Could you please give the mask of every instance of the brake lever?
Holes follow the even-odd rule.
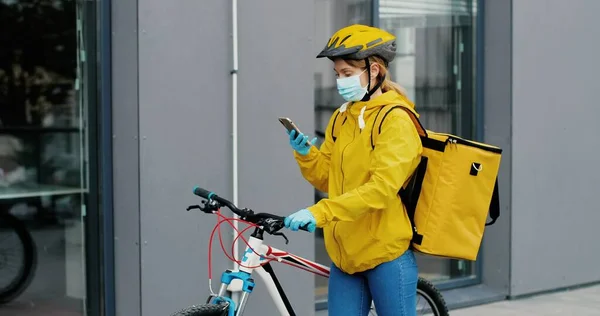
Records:
[[[285,241],[286,246],[289,242],[288,238],[286,237],[284,233],[280,232],[275,232],[271,234],[277,236],[282,236],[285,240]]]
[[[271,235],[284,237],[283,238],[285,239],[285,243],[288,244],[289,240],[285,234],[279,231],[284,227],[283,222],[283,221],[275,219],[263,214],[266,218],[265,218],[261,221],[264,231]]]
[[[191,205],[189,206],[188,206],[186,210],[189,211],[195,209],[203,210],[202,209],[200,205]]]
[[[201,202],[202,206],[200,205],[191,205],[187,207],[187,211],[197,209],[205,213],[209,214],[213,213],[218,210],[221,206],[220,205],[217,201],[210,199],[212,200],[206,200]]]

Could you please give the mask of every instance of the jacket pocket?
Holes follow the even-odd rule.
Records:
[[[366,215],[352,222],[338,222],[336,230],[338,240],[342,249],[343,256],[354,256],[359,255],[372,245],[374,238],[371,229],[372,218],[371,214]]]
[[[380,232],[382,228],[382,214],[383,210],[375,210],[368,213],[368,216],[365,216],[365,221],[364,225],[368,227],[368,232],[370,237],[378,242],[381,238],[380,237]]]

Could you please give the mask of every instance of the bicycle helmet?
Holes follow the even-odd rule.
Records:
[[[379,56],[387,63],[392,62],[396,54],[396,47],[395,36],[381,29],[364,25],[354,24],[343,28],[337,31],[329,40],[325,47],[317,56],[317,58],[327,57],[331,59],[338,57],[346,59],[357,59],[355,60],[365,59],[373,55]]]
[[[338,58],[360,60],[364,59],[366,64],[366,69],[368,73],[368,78],[371,78],[370,62],[368,58],[371,56],[377,56],[383,59],[386,67],[394,60],[396,53],[396,37],[392,34],[381,29],[365,25],[355,24],[343,28],[337,31],[329,40],[325,47],[317,56],[317,58],[326,57],[332,60]],[[370,80],[367,86],[368,92],[361,101],[368,101],[373,93],[381,86],[385,78],[380,78],[372,89]]]

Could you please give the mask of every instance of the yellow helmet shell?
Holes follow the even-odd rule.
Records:
[[[392,34],[381,29],[365,25],[355,24],[343,28],[337,31],[329,40],[325,47],[317,56],[317,58],[327,57],[331,59],[338,57],[346,59],[364,59],[370,56],[375,55],[379,56],[389,63],[393,60],[396,54],[396,45],[395,41],[396,37]]]

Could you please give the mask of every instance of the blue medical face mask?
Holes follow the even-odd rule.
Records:
[[[360,77],[366,70],[357,75],[352,76],[344,78],[337,78],[337,88],[340,95],[347,101],[360,101],[368,93],[367,89],[368,85],[362,88],[360,81]]]

